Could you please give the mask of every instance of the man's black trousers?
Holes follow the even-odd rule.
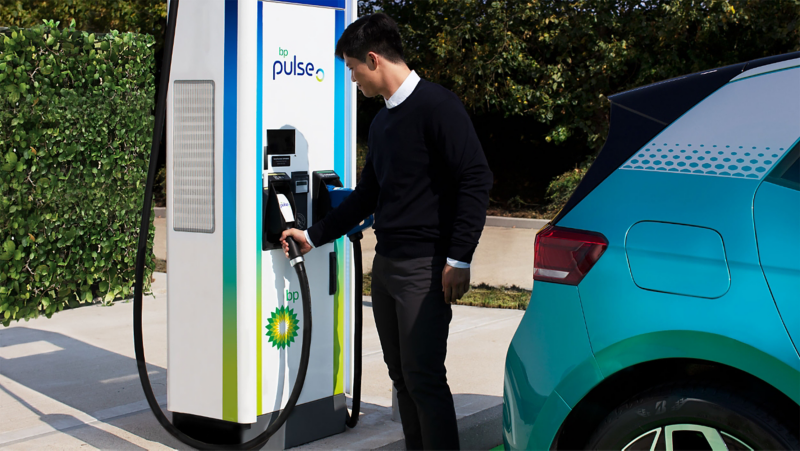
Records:
[[[373,311],[379,336],[390,377],[395,384],[407,449],[412,450],[423,449],[450,450],[459,449],[457,424],[452,395],[447,382],[445,364],[447,341],[452,312],[450,305],[445,303],[442,288],[442,272],[447,259],[440,257],[406,259],[393,259],[376,255],[373,265],[372,291]]]

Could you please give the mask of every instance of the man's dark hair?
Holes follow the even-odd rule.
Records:
[[[394,63],[400,63],[404,62],[402,45],[399,30],[395,21],[385,14],[380,13],[363,16],[348,26],[343,33],[337,43],[335,51],[337,57],[343,60],[345,55],[365,62],[368,52],[373,52]]]

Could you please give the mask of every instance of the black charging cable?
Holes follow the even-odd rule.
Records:
[[[357,425],[359,417],[361,396],[362,362],[362,340],[363,318],[363,270],[361,241],[364,235],[360,232],[348,236],[353,246],[355,273],[355,326],[354,349],[354,382],[352,400],[352,412],[347,414],[346,424],[349,428],[353,428]]]
[[[277,418],[263,433],[245,443],[228,445],[212,444],[192,438],[175,427],[169,420],[161,409],[153,392],[146,366],[143,341],[142,319],[143,303],[143,281],[148,240],[149,236],[150,214],[152,207],[152,194],[160,149],[160,143],[163,132],[166,112],[166,99],[169,81],[179,0],[170,0],[159,91],[156,107],[156,117],[153,132],[153,138],[139,234],[135,272],[133,321],[134,341],[137,368],[144,393],[151,410],[163,428],[180,441],[197,449],[254,449],[263,447],[274,433],[279,430],[291,413],[297,402],[303,387],[309,362],[312,326],[311,299],[309,285],[304,263],[296,244],[289,238],[290,259],[300,281],[303,307],[303,339],[300,364],[294,386],[286,405]]]

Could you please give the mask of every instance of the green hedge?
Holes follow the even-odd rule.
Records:
[[[104,302],[131,295],[135,270],[136,244],[153,127],[154,75],[153,36],[115,33],[98,36],[74,30],[74,22],[68,29],[58,30],[56,22],[27,29],[10,28],[0,34],[0,227],[0,321],[7,326],[11,321],[46,315],[103,297]],[[154,261],[149,251],[145,278],[147,291]],[[150,223],[151,246],[155,227]]]

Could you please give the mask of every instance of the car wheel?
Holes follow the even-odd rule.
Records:
[[[733,390],[686,384],[666,384],[631,398],[608,415],[591,437],[588,449],[633,451],[640,450],[714,450],[800,450],[800,442],[797,436],[778,419],[782,416],[776,412],[770,413],[759,406],[735,394]]]

